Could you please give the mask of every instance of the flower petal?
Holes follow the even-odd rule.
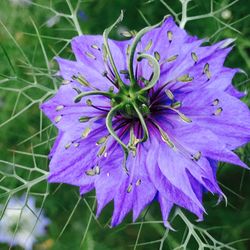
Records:
[[[196,125],[193,126],[180,128],[176,130],[174,136],[185,149],[193,155],[197,154],[198,151],[201,155],[214,160],[222,161],[242,166],[243,167],[248,167],[242,162],[241,162],[237,155],[233,153],[230,149],[228,149],[226,144],[222,141],[212,132],[209,129],[200,127]]]
[[[108,63],[104,60],[105,54],[103,50],[103,37],[99,35],[83,35],[75,37],[72,41],[72,48],[77,60],[77,62],[83,65],[84,72],[83,76],[88,80],[93,76],[97,77],[101,79],[105,82],[105,78],[103,76],[103,72],[108,72],[109,77],[114,80],[114,74],[111,65],[108,59]],[[126,53],[124,53],[130,41],[126,41],[120,42],[109,39],[108,42],[114,61],[118,71],[125,70],[127,69],[126,62]],[[107,89],[104,85],[101,89],[106,91]],[[97,82],[97,87],[100,87],[100,82]],[[123,79],[124,81],[128,81],[124,78]],[[109,88],[111,85],[109,82]],[[91,65],[91,68],[88,66]]]
[[[81,102],[77,103],[74,102],[75,97],[79,94],[69,85],[65,85],[61,86],[56,95],[40,106],[43,111],[49,118],[60,130],[64,131],[82,130],[82,132],[88,126],[90,122],[81,122],[78,120],[82,117],[87,117],[92,118],[100,116],[102,119],[106,116],[107,112],[99,110],[87,105],[86,101],[89,97],[84,97]],[[97,96],[91,96],[90,99],[95,106],[101,107],[105,109],[110,109],[110,104],[109,99]]]
[[[161,171],[158,163],[160,154],[160,150],[161,144],[160,146],[159,138],[155,137],[151,137],[150,143],[151,145],[151,149],[147,156],[146,164],[148,173],[152,182],[153,182],[155,186],[158,191],[168,202],[173,203],[180,206],[185,208],[196,214],[200,220],[203,216],[204,209],[201,204],[201,200],[197,198],[189,183],[188,179],[183,180],[181,176],[176,177],[181,180],[186,181],[186,185],[188,188],[189,192],[182,187],[184,186],[176,186],[168,180],[168,178],[162,173],[166,170]],[[169,163],[168,166],[172,166]],[[165,218],[164,219],[165,222]]]
[[[193,124],[196,124],[201,127],[206,128],[210,130],[222,141],[226,144],[229,149],[234,149],[244,144],[250,140],[250,115],[248,107],[242,102],[236,98],[224,92],[218,91],[214,89],[207,88],[202,90],[190,92],[189,94],[183,95],[183,99],[181,100],[182,104],[181,112],[182,112],[186,115],[192,120]],[[215,105],[213,103],[215,101],[219,103]]]
[[[133,221],[135,221],[141,212],[154,198],[156,194],[156,190],[154,186],[150,180],[147,174],[145,166],[146,153],[144,148],[139,146],[136,157],[130,154],[127,162],[127,166],[129,173],[128,175],[124,174],[120,181],[120,185],[118,189],[114,198],[114,213],[113,213],[111,225],[114,226],[120,223],[129,211],[133,209]]]
[[[158,195],[158,199],[160,206],[163,219],[164,224],[167,228],[171,228],[172,229],[171,225],[169,224],[168,219],[170,213],[174,205],[174,203],[167,199],[163,194],[159,193]]]
[[[48,178],[49,182],[58,182],[67,183],[73,185],[82,186],[87,185],[93,183],[96,177],[95,175],[89,176],[87,171],[88,171],[100,164],[102,157],[98,157],[98,153],[101,147],[95,144],[99,139],[108,134],[108,132],[105,125],[99,125],[90,132],[87,138],[81,138],[81,134],[78,140],[72,137],[76,134],[75,130],[73,135],[66,133],[65,132],[54,154],[50,163],[50,174]]]

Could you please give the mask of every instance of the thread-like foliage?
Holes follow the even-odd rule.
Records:
[[[121,8],[126,8],[125,23],[119,26],[118,30],[131,30],[155,23],[167,14],[172,14],[181,27],[185,28],[194,35],[208,37],[213,42],[225,37],[237,38],[235,55],[227,63],[245,69],[250,67],[250,57],[247,51],[250,46],[245,29],[249,17],[242,6],[249,4],[245,0],[217,1],[180,0],[173,3],[163,0],[138,1],[137,5],[120,0],[107,8],[108,1],[38,0],[22,6],[13,5],[13,1],[5,1],[1,4],[0,17],[0,53],[1,57],[0,84],[0,198],[1,207],[0,219],[4,216],[8,203],[13,196],[25,195],[27,202],[29,196],[36,197],[40,209],[36,220],[43,210],[52,222],[47,234],[47,238],[42,238],[36,245],[42,249],[101,249],[167,249],[248,249],[248,239],[244,232],[250,230],[250,222],[244,219],[249,217],[250,203],[246,199],[250,192],[247,182],[250,178],[248,172],[240,170],[233,170],[233,167],[222,165],[218,176],[222,187],[228,196],[228,205],[227,209],[221,204],[209,210],[204,222],[197,224],[191,215],[178,208],[171,216],[171,223],[176,231],[172,231],[164,227],[159,215],[159,210],[156,204],[151,205],[136,223],[123,223],[119,228],[109,229],[111,209],[107,208],[99,220],[95,216],[95,193],[89,193],[84,199],[78,195],[78,190],[73,187],[61,185],[47,185],[48,167],[48,154],[56,137],[56,130],[39,110],[39,105],[54,94],[60,85],[60,79],[56,76],[57,69],[54,56],[72,57],[69,44],[72,37],[84,33],[101,33],[104,28],[108,27]],[[235,78],[235,86],[248,94],[249,82],[247,72]],[[242,159],[249,162],[249,146],[238,151]],[[205,201],[210,207],[217,202],[213,196],[208,196]],[[19,226],[18,220],[13,237],[13,242]],[[235,229],[226,228],[234,222]],[[243,99],[249,105],[249,95]],[[154,13],[161,13],[158,17]]]

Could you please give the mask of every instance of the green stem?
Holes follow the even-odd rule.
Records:
[[[127,147],[118,136],[113,128],[112,124],[112,120],[116,113],[122,108],[123,104],[123,103],[117,106],[112,108],[107,115],[106,120],[106,126],[111,136],[113,136],[113,137],[122,147],[126,155],[128,154],[128,149]]]
[[[114,94],[112,93],[101,91],[90,91],[88,92],[83,92],[76,96],[74,102],[76,103],[80,102],[83,97],[93,95],[100,95],[110,98],[110,99],[114,97]]]
[[[133,66],[134,56],[136,49],[137,45],[140,41],[144,34],[145,34],[151,30],[158,27],[162,25],[162,23],[170,16],[165,16],[163,20],[157,24],[152,26],[147,27],[138,32],[134,39],[134,40],[131,46],[129,55],[128,64],[128,69],[131,82],[131,86],[134,86],[136,84],[136,80],[134,75]]]
[[[68,6],[71,13],[70,18],[72,19],[73,23],[74,24],[76,29],[78,33],[78,35],[82,35],[82,31],[79,23],[77,18],[77,14],[79,7],[78,3],[77,6],[75,10],[74,10],[72,5],[70,1],[71,0],[66,0]]]
[[[104,30],[103,34],[104,44],[107,54],[108,58],[109,56],[110,63],[111,65],[118,82],[119,87],[122,88],[124,87],[124,84],[121,79],[115,64],[114,61],[108,42],[108,36],[109,34],[116,25],[122,21],[123,17],[123,12],[122,10],[120,15],[113,25],[112,25],[108,28]]]
[[[147,126],[144,119],[142,114],[141,113],[139,109],[135,103],[132,103],[133,106],[137,114],[142,126],[144,133],[143,137],[140,141],[140,142],[144,142],[148,139],[149,135],[148,131]]]

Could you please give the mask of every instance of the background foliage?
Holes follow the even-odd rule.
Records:
[[[0,204],[6,204],[12,195],[34,195],[37,199],[37,207],[41,207],[52,222],[48,228],[47,237],[40,238],[34,249],[56,249],[60,250],[95,249],[101,250],[116,249],[120,250],[133,249],[250,249],[250,172],[225,163],[221,164],[218,173],[219,182],[228,199],[228,206],[223,202],[216,206],[217,198],[208,193],[205,198],[205,207],[207,211],[204,222],[196,223],[194,216],[183,210],[178,209],[171,215],[173,227],[177,230],[168,232],[163,226],[158,205],[154,203],[145,211],[137,222],[132,224],[130,215],[119,227],[111,229],[108,227],[112,209],[112,204],[106,208],[99,219],[95,219],[95,193],[90,193],[83,198],[79,197],[77,188],[66,185],[46,185],[46,175],[48,168],[47,154],[52,145],[57,132],[39,110],[39,104],[54,93],[60,84],[60,80],[55,75],[58,67],[52,58],[57,55],[68,58],[72,58],[69,41],[80,32],[79,24],[84,34],[99,34],[115,20],[121,9],[125,10],[125,21],[112,36],[117,39],[121,39],[119,31],[126,29],[138,30],[148,24],[153,24],[161,20],[164,15],[173,14],[177,22],[181,20],[181,11],[185,0],[176,1],[170,0],[138,0],[134,1],[122,0],[35,0],[29,5],[15,5],[13,0],[2,0],[0,4],[0,144]],[[250,71],[250,2],[246,0],[210,0],[191,0],[188,6],[188,15],[194,17],[185,25],[188,32],[201,38],[208,37],[212,43],[227,37],[236,38],[236,46],[226,62],[227,66],[240,68],[246,72],[234,78],[234,82],[238,89],[246,92],[245,102],[250,106],[250,82],[248,78]],[[249,165],[250,157],[249,145],[238,150],[241,159]],[[10,249],[7,245],[1,244],[0,249]],[[58,22],[51,26],[53,20]],[[4,216],[4,208],[0,213]]]

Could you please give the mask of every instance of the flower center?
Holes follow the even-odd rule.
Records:
[[[140,93],[138,86],[134,87],[135,88],[128,87],[121,89],[120,90],[111,100],[111,106],[114,107],[121,105],[121,107],[119,113],[126,118],[132,119],[134,118],[138,118],[138,114],[135,109],[134,106],[138,107],[139,110],[143,117],[147,117],[150,113],[148,97],[146,93]]]

